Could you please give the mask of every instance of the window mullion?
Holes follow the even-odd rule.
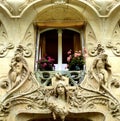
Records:
[[[62,29],[58,29],[58,70],[61,70],[62,68]]]

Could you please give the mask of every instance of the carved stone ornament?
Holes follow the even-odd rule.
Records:
[[[0,22],[0,38],[1,36],[0,45],[0,58],[2,58],[6,56],[10,50],[14,48],[14,45],[9,41],[8,40],[8,36],[6,31],[1,21]]]
[[[21,17],[21,16],[25,11],[28,8],[32,5],[35,5],[33,4],[43,1],[41,0],[1,0],[0,3],[8,14],[12,17]],[[79,2],[84,2],[86,4],[88,1],[89,6],[93,8],[94,6],[94,9],[100,17],[105,17],[109,16],[112,11],[113,9],[114,11],[114,9],[120,1],[118,0],[81,0],[81,1],[79,0]],[[55,5],[58,5],[72,2],[68,0],[50,0],[51,3],[55,3]]]
[[[120,19],[116,25],[116,27],[115,27],[113,32],[112,35],[112,40],[108,41],[107,45],[105,46],[108,48],[112,50],[113,54],[117,55],[115,56],[120,56],[120,41],[119,43],[120,40],[117,38],[120,38]]]
[[[14,0],[2,0],[1,2],[0,0],[0,4],[4,5],[4,8],[5,6],[7,10],[8,8],[9,13],[7,14],[11,14],[12,18],[14,16],[20,16],[20,15],[25,8],[31,3],[36,1],[38,0],[16,0],[18,1]]]
[[[111,49],[114,55],[115,54],[116,56],[120,56],[120,43],[119,42],[115,44],[111,43],[113,42],[108,42],[106,46],[106,47]]]
[[[88,50],[88,54],[93,57],[99,55],[99,54],[104,52],[104,46],[103,46],[99,43],[97,46],[92,48]]]
[[[108,62],[108,55],[104,53],[104,50],[100,51],[98,56],[96,56],[92,63],[90,68],[83,79],[83,77],[81,81],[83,82],[78,83],[74,80],[78,79],[77,82],[81,77],[77,72],[72,72],[70,77],[68,70],[67,74],[60,72],[39,72],[40,76],[36,77],[29,69],[27,62],[24,58],[23,53],[24,48],[20,44],[15,52],[14,56],[11,60],[10,71],[9,69],[8,75],[4,76],[0,78],[0,120],[3,121],[31,121],[37,119],[43,120],[48,117],[53,118],[55,120],[63,121],[71,119],[73,115],[75,120],[92,121],[120,121],[120,80],[120,75],[113,76],[111,66]]]
[[[94,6],[97,11],[99,16],[104,17],[106,17],[110,15],[111,11],[120,1],[118,0],[85,0],[87,1],[93,6]]]
[[[12,43],[8,43],[6,46],[3,44],[1,44],[2,49],[0,49],[0,58],[2,58],[6,56],[8,54],[9,50],[14,48],[14,45]]]

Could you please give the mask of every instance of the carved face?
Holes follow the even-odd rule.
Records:
[[[96,66],[98,67],[96,68],[104,68],[104,64],[102,60],[100,59],[99,59]]]
[[[16,71],[17,73],[21,73],[23,65],[22,62],[18,62],[16,65]]]
[[[56,93],[57,91],[58,95],[62,95],[65,94],[65,88],[63,84],[61,83],[59,83],[56,88]]]

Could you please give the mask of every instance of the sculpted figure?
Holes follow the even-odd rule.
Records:
[[[111,67],[108,63],[107,57],[109,57],[105,54],[101,54],[101,56],[100,54],[98,58],[94,60],[93,67],[92,66],[93,75],[97,81],[98,81],[99,85],[105,85],[107,88],[107,85],[109,80],[110,74],[111,76],[111,71],[110,67]]]
[[[102,54],[98,55],[98,57],[94,60],[90,69],[88,72],[88,73],[84,80],[82,84],[82,86],[86,86],[85,87],[94,89],[100,91],[101,87],[101,86],[107,88],[108,88],[108,85],[112,74],[111,73],[111,67],[109,63],[108,62],[108,55],[104,53],[100,53]]]
[[[9,88],[14,88],[15,87],[19,84],[23,76],[24,74],[25,76],[26,71],[28,68],[27,63],[26,62],[22,56],[22,46],[19,46],[17,50],[16,51],[14,58],[12,58],[11,62],[11,66],[10,64],[11,68],[9,72],[9,77],[10,81],[11,85],[10,83],[11,87]]]
[[[59,81],[54,89],[54,92],[52,96],[51,95],[47,101],[47,104],[49,108],[52,112],[53,116],[53,117],[55,120],[57,116],[61,118],[62,121],[64,121],[65,118],[68,113],[68,109],[67,98],[67,91],[63,81],[61,80],[59,80]]]

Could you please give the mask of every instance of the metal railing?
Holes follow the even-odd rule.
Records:
[[[76,71],[43,71],[37,70],[39,71],[35,71],[35,74],[36,78],[40,84],[47,86],[50,86],[52,82],[51,83],[51,79],[55,76],[56,73],[62,74],[61,75],[66,77],[69,78],[69,84],[70,86],[74,86],[81,83],[83,80],[85,75],[85,71],[84,70]]]

